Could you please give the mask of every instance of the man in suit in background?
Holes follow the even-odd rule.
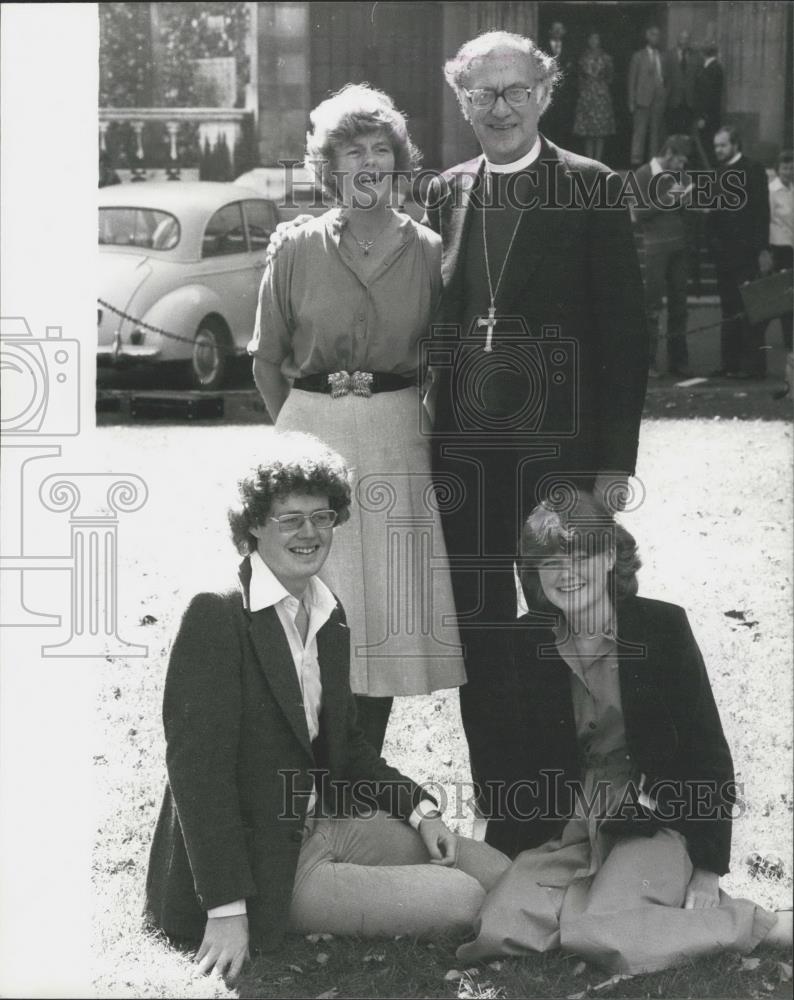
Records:
[[[554,58],[561,75],[556,86],[554,100],[543,115],[543,132],[547,139],[566,148],[571,144],[573,123],[578,90],[577,61],[569,45],[565,41],[566,28],[562,22],[556,20],[551,26],[545,51]]]
[[[709,214],[709,224],[722,311],[721,366],[713,375],[726,377],[764,379],[766,372],[766,359],[763,347],[765,323],[750,325],[743,314],[744,308],[740,291],[740,285],[759,277],[764,252],[768,249],[770,215],[767,178],[765,168],[742,154],[740,134],[732,126],[720,126],[714,137],[714,151],[718,166],[718,190],[721,195],[721,205]],[[724,193],[729,190],[732,196],[729,200]]]
[[[663,72],[666,89],[666,126],[668,135],[679,134],[690,135],[693,127],[695,99],[695,83],[701,60],[690,44],[690,33],[683,29],[679,34],[677,46],[668,50],[665,54],[663,65]]]
[[[704,48],[704,62],[699,68],[695,79],[694,98],[695,126],[704,152],[710,163],[717,163],[714,151],[714,137],[722,119],[722,100],[724,80],[723,70],[718,57],[718,46],[714,43],[709,43]]]
[[[469,682],[460,688],[461,712],[475,781],[484,780],[494,752],[491,678],[518,617],[514,562],[522,521],[541,498],[569,485],[598,492],[610,506],[620,505],[615,493],[634,471],[648,364],[642,284],[628,209],[616,205],[620,178],[605,166],[557,147],[537,131],[557,80],[557,64],[530,39],[502,31],[487,33],[465,44],[445,66],[445,74],[482,149],[482,155],[433,179],[426,196],[426,221],[442,238],[443,311],[430,342],[427,360],[437,373],[432,465],[440,491],[461,500],[440,507]],[[581,187],[596,193],[592,203],[581,195]]]
[[[685,135],[672,135],[667,138],[658,154],[636,171],[636,178],[643,202],[631,211],[634,219],[642,233],[645,252],[645,271],[644,275],[646,310],[649,335],[649,375],[657,378],[656,359],[659,336],[659,321],[665,294],[667,299],[667,366],[669,373],[677,377],[687,377],[688,352],[686,339],[688,262],[686,231],[684,220],[684,204],[688,190],[683,173],[690,151],[690,139]]]
[[[631,148],[631,163],[634,168],[646,160],[646,138],[649,142],[651,155],[658,149],[661,143],[665,106],[665,88],[662,58],[659,48],[661,34],[658,26],[652,25],[647,28],[645,33],[646,45],[633,53],[629,64],[628,83],[628,108],[633,117],[633,128]]]

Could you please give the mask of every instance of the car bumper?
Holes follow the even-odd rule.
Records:
[[[162,351],[157,347],[141,345],[128,345],[100,345],[97,349],[97,365],[101,367],[120,367],[133,364],[155,362],[161,359]]]

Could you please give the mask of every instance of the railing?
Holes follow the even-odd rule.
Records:
[[[195,176],[209,180],[231,180],[256,164],[252,111],[244,109],[208,108],[100,108],[99,113],[99,140],[100,162],[108,177],[129,171],[129,180],[141,181],[161,171],[168,179],[177,180],[184,176]]]

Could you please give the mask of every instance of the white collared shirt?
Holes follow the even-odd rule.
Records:
[[[251,613],[274,607],[285,633],[298,677],[310,740],[314,740],[319,733],[319,719],[322,703],[322,688],[316,638],[319,631],[328,620],[337,603],[331,590],[316,576],[310,578],[302,599],[309,618],[309,624],[305,642],[302,641],[296,624],[299,602],[280,582],[258,553],[254,551],[250,556],[251,576],[249,587],[249,604]],[[239,916],[247,913],[246,901],[242,899],[208,909],[208,918]],[[424,816],[435,809],[428,800],[422,800],[409,817],[409,824],[417,830]],[[316,791],[313,787],[307,807],[307,815],[311,813],[316,803]]]
[[[650,161],[650,165],[651,175],[656,176],[663,172],[663,168],[660,162],[657,157],[653,157]]]
[[[305,643],[302,640],[295,622],[300,603],[279,581],[256,550],[250,557],[251,571],[249,598],[251,612],[257,612],[270,607],[274,607],[286,635],[299,682],[310,741],[314,740],[319,733],[319,718],[322,701],[322,689],[316,639],[317,633],[328,620],[336,606],[336,600],[327,586],[318,577],[310,577],[302,601],[308,616],[309,624]]]
[[[709,65],[717,60],[717,56],[711,56],[707,58],[706,58],[703,64],[703,68],[705,68],[709,66]]]
[[[538,136],[528,153],[513,162],[504,164],[498,163],[493,163],[485,157],[486,170],[491,173],[513,173],[525,169],[534,163],[540,155],[541,145],[540,137]]]
[[[652,60],[657,78],[658,82],[662,80],[662,74],[660,54],[658,49],[648,44],[646,48]]]
[[[770,214],[770,245],[779,246],[794,246],[794,190],[784,184],[779,177],[775,177],[769,184]]]
[[[732,166],[740,160],[743,152],[739,151],[727,162],[726,166]]]

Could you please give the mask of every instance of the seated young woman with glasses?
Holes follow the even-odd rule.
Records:
[[[444,824],[437,803],[422,787],[380,759],[359,729],[349,682],[350,633],[341,604],[317,576],[335,542],[335,524],[342,537],[350,522],[351,476],[341,457],[315,438],[295,433],[271,436],[266,459],[239,483],[239,503],[228,513],[233,540],[244,558],[239,568],[239,587],[195,595],[184,613],[170,652],[163,704],[168,779],[151,850],[146,889],[147,923],[175,940],[199,945],[195,958],[201,970],[236,978],[250,950],[277,948],[286,932],[390,937],[401,934],[424,937],[469,930],[484,895],[510,863],[498,849],[454,835]]]

